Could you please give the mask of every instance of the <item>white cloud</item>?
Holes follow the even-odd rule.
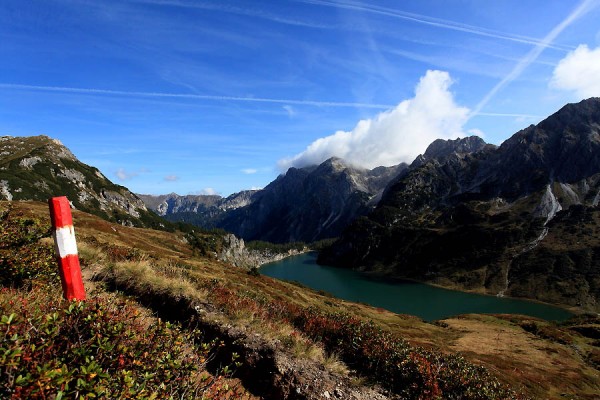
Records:
[[[586,98],[600,96],[600,47],[590,50],[587,45],[580,45],[573,51],[568,53],[567,56],[560,61],[554,70],[552,78],[550,82],[550,86],[562,90],[574,91],[579,98]]]
[[[134,177],[139,175],[139,173],[137,172],[128,172],[123,169],[124,168],[119,168],[115,173],[116,177],[121,180],[123,181],[128,180]]]
[[[531,64],[536,61],[539,56],[547,47],[551,47],[554,40],[569,26],[579,18],[590,11],[599,4],[597,0],[583,0],[570,14],[557,25],[540,41],[523,57],[505,77],[492,88],[476,106],[470,117],[480,114],[481,110],[487,105],[496,94],[520,76],[525,69]]]
[[[201,195],[216,195],[218,194],[215,189],[209,187],[202,189],[200,192]]]
[[[173,182],[178,180],[180,178],[176,175],[168,175],[164,177],[165,182],[166,181]]]
[[[243,172],[245,174],[254,174],[258,172],[258,170],[257,169],[249,168],[245,168],[247,169],[242,169],[241,172]]]
[[[297,114],[295,109],[291,106],[289,105],[285,105],[281,107],[287,112],[287,113],[290,118],[294,117]]]
[[[351,132],[338,131],[332,135],[316,140],[301,153],[293,157],[281,160],[277,163],[283,171],[292,166],[299,167],[318,164],[333,156],[339,157],[355,165],[370,168],[395,165],[401,162],[411,162],[418,154],[423,153],[428,145],[435,139],[452,139],[464,136],[463,125],[468,119],[469,109],[456,105],[452,94],[449,90],[452,81],[448,72],[429,70],[420,80],[416,88],[414,97],[402,102],[392,109],[381,113],[373,118],[359,121]]]

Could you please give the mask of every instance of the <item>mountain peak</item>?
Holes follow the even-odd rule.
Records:
[[[344,171],[350,167],[346,162],[346,161],[340,158],[336,157],[331,157],[316,167],[314,171],[320,171],[317,173],[338,173]]]
[[[453,153],[472,153],[481,150],[486,146],[486,142],[478,136],[473,135],[468,137],[447,140],[439,139],[432,142],[427,148],[423,156],[426,160],[445,157]]]
[[[506,159],[511,158],[510,166],[516,167],[516,163],[520,163],[520,168],[538,172],[549,181],[571,182],[590,177],[600,171],[600,158],[597,153],[600,148],[600,98],[591,98],[577,103],[567,104],[558,111],[542,121],[537,125],[532,125],[515,134],[501,145],[501,155]]]
[[[600,292],[592,277],[598,276],[600,245],[596,233],[600,227],[600,100],[594,98],[564,107],[538,124],[519,131],[497,148],[491,149],[479,138],[474,137],[448,141],[438,140],[389,186],[374,212],[346,228],[337,242],[319,257],[321,262],[359,269],[369,273],[413,279],[472,290],[482,290],[492,294],[524,296],[544,301],[581,306],[597,311],[600,303]],[[451,156],[456,152],[478,150],[483,149],[469,155]]]

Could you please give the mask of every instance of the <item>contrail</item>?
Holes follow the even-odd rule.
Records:
[[[360,4],[348,2],[337,2],[326,0],[296,0],[304,3],[366,12],[398,18],[445,29],[449,29],[482,36],[528,44],[540,44],[540,39],[506,33],[453,21],[416,14],[379,6]],[[330,29],[331,25],[318,24],[313,21],[309,22],[285,17],[281,17],[250,9],[239,8],[230,6],[224,6],[219,3],[190,3],[177,0],[134,0],[134,2],[147,4],[216,10],[266,19],[279,23],[321,29]],[[573,50],[574,46],[548,45],[548,47],[560,50]]]
[[[566,28],[578,18],[590,11],[594,7],[600,4],[597,0],[583,0],[575,9],[571,14],[555,27],[531,50],[520,60],[510,73],[506,76],[488,92],[471,113],[469,118],[479,114],[481,110],[498,92],[515,79],[532,63],[533,63],[546,47]]]
[[[396,107],[396,105],[382,104],[374,104],[343,102],[335,102],[304,100],[263,98],[224,96],[172,93],[128,91],[100,89],[94,88],[81,88],[50,86],[29,85],[5,83],[0,83],[0,88],[8,89],[27,90],[94,95],[120,96],[137,97],[162,98],[188,99],[222,101],[255,102],[285,104],[307,105],[321,107],[351,107],[377,109],[387,110]],[[535,118],[542,118],[542,116],[512,113],[489,113],[479,112],[478,115],[496,117],[512,117]]]
[[[285,104],[304,105],[322,107],[349,107],[379,109],[389,109],[394,107],[394,105],[384,104],[374,104],[347,102],[317,101],[312,100],[280,99],[249,97],[227,96],[192,94],[130,91],[101,89],[93,88],[78,88],[70,87],[29,85],[5,83],[0,83],[0,88],[9,89],[29,90],[53,92],[100,95],[138,97],[184,99],[222,101],[249,102],[268,103]]]
[[[166,6],[192,9],[213,10],[234,14],[260,18],[274,22],[289,25],[318,29],[332,29],[331,24],[320,24],[313,21],[304,21],[291,18],[288,16],[283,17],[265,12],[259,9],[238,7],[230,5],[225,5],[221,2],[213,2],[205,3],[195,2],[191,3],[178,0],[130,0],[134,3],[155,5],[156,6]]]
[[[546,43],[542,40],[525,36],[511,34],[457,22],[393,9],[379,6],[361,4],[350,2],[338,2],[326,0],[297,0],[305,3],[372,13],[407,20],[418,23],[437,27],[452,30],[488,37],[522,43],[540,45],[560,50],[571,50],[575,48],[570,46],[555,45],[550,43]]]

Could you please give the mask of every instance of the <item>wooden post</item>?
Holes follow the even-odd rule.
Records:
[[[70,206],[68,199],[64,196],[49,199],[50,214],[53,230],[53,234],[59,267],[59,271],[63,290],[64,298],[68,300],[85,300],[85,291],[82,279],[80,266]]]

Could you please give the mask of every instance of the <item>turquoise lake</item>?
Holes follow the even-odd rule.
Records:
[[[460,314],[477,313],[500,313],[523,314],[549,320],[562,321],[573,315],[568,311],[557,307],[528,301],[467,293],[444,289],[424,284],[411,282],[397,282],[389,283],[371,279],[358,272],[347,269],[317,265],[315,252],[285,259],[281,261],[264,265],[260,269],[261,274],[278,279],[297,282],[316,290],[322,290],[342,299],[369,304],[398,313],[414,315],[428,321],[441,319]]]

